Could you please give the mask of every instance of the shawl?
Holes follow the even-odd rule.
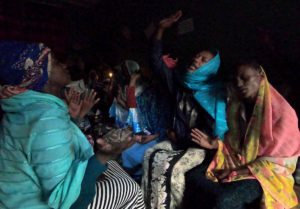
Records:
[[[199,68],[195,72],[191,73],[186,70],[183,75],[183,79],[178,76],[181,76],[177,74],[179,80],[181,81],[182,85],[189,89],[193,90],[193,95],[196,100],[207,112],[215,121],[214,135],[219,136],[223,141],[224,135],[228,129],[226,119],[226,98],[224,89],[221,83],[214,80],[220,66],[220,57],[218,53],[214,58]]]
[[[294,180],[291,174],[294,172],[297,158],[300,154],[300,138],[297,115],[294,110],[288,103],[268,82],[266,74],[264,80],[261,82],[255,106],[251,117],[247,127],[245,135],[241,136],[239,119],[241,115],[241,110],[242,104],[237,98],[233,98],[231,103],[228,107],[228,122],[229,130],[227,134],[224,143],[219,141],[219,146],[216,154],[207,171],[207,177],[214,181],[218,181],[214,174],[217,170],[229,169],[233,171],[224,182],[229,182],[238,180],[255,178],[259,181],[263,189],[264,193],[262,200],[262,208],[275,209],[291,208],[298,204],[297,198],[293,189]],[[247,166],[252,174],[249,175],[238,175],[235,170]],[[238,140],[242,137],[243,141]]]

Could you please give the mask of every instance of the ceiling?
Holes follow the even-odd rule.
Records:
[[[88,8],[92,7],[101,1],[102,0],[23,0],[26,2],[32,2],[30,3],[45,5],[57,7],[61,7],[65,5],[71,5]]]

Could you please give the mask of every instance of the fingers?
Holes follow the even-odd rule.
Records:
[[[216,174],[216,175],[219,180],[223,180],[223,179],[227,178],[230,172],[230,170],[221,170],[217,173]]]
[[[85,89],[84,96],[84,100],[87,100],[89,95],[88,94],[88,89]]]
[[[135,141],[141,143],[142,139],[142,136],[140,135],[135,135],[133,138]]]
[[[129,140],[125,148],[126,149],[121,150],[123,151],[129,148],[135,144],[137,142],[133,140],[132,137],[129,137]]]
[[[84,98],[85,102],[91,103],[93,105],[100,101],[100,100],[99,98],[95,99],[97,95],[97,92],[93,89],[91,89],[90,93],[88,93],[88,89],[85,90],[85,94]]]
[[[105,139],[99,138],[98,138],[96,142],[98,146],[99,150],[107,154],[117,154],[121,153],[125,150],[129,148],[135,144],[137,142],[135,141],[134,141],[132,137],[129,137],[126,142],[121,143],[111,144],[104,140]]]
[[[79,104],[80,108],[83,104],[83,100],[79,98],[80,99]]]
[[[74,101],[76,104],[80,104],[81,97],[80,99],[81,96],[80,93],[76,93],[74,97]]]
[[[108,143],[108,142],[101,138],[98,138],[96,141],[97,144],[99,149],[104,152],[106,153],[110,153],[112,150],[112,145]]]
[[[201,137],[200,140],[196,135],[192,134],[191,133],[192,139],[192,141],[200,145],[201,147],[202,145]]]
[[[180,10],[176,12],[173,17],[172,17],[174,22],[176,22],[180,19],[182,15],[182,11]]]
[[[153,134],[151,135],[144,135],[142,140],[142,144],[146,144],[152,141],[158,137],[160,135],[158,134]]]
[[[89,99],[90,102],[94,101],[97,94],[98,93],[93,90],[95,89],[92,89],[89,95],[88,101]]]
[[[98,98],[94,101],[93,105],[97,104],[100,100],[100,98]]]
[[[72,96],[73,96],[78,92],[75,91],[75,87],[71,87],[69,91],[65,90],[65,93],[67,100],[70,100]]]
[[[203,132],[196,128],[194,128],[193,130],[192,128],[192,133],[194,133],[196,135],[200,137],[207,137],[207,135],[203,133]]]

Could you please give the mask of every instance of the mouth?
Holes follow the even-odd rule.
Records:
[[[239,88],[238,91],[239,93],[244,95],[245,94],[248,92],[246,88]]]
[[[190,66],[189,69],[193,71],[197,70],[199,67],[197,62],[193,62]]]

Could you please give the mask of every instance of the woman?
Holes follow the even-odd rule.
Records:
[[[0,42],[0,50],[1,64],[0,81],[3,86],[1,94],[1,106],[4,113],[0,128],[0,174],[0,208],[60,208],[64,209],[71,208],[144,208],[141,192],[137,184],[113,161],[108,161],[116,155],[135,143],[131,137],[126,142],[116,145],[110,144],[101,139],[97,140],[97,150],[94,154],[91,146],[75,124],[71,122],[66,104],[58,98],[61,88],[70,82],[70,77],[66,68],[54,58],[49,49],[42,44],[17,42]],[[101,181],[95,181],[101,174]]]
[[[166,139],[166,129],[169,125],[170,118],[168,101],[163,96],[162,91],[158,92],[154,87],[148,86],[144,89],[140,95],[136,96],[136,94],[139,88],[140,73],[134,73],[131,77],[130,81],[129,86],[126,93],[127,97],[127,103],[129,110],[129,115],[128,122],[134,126],[135,128],[137,124],[141,127],[135,130],[142,138],[140,143],[137,143],[122,153],[122,158],[123,166],[134,178],[137,182],[141,183],[142,173],[142,166],[144,154],[147,149],[162,141]],[[137,121],[138,123],[134,122]]]
[[[297,158],[300,154],[300,138],[297,115],[294,110],[288,103],[269,83],[262,67],[253,61],[246,61],[238,65],[235,76],[235,91],[228,106],[228,121],[229,129],[224,142],[215,140],[198,130],[193,130],[192,135],[193,141],[208,149],[217,149],[217,153],[207,169],[206,174],[207,179],[203,176],[194,176],[194,185],[198,190],[199,198],[194,202],[202,208],[231,209],[243,209],[248,204],[257,198],[261,200],[260,208],[275,209],[291,208],[297,205],[298,201],[295,193],[293,189],[294,181],[292,174],[295,169]]]
[[[126,127],[128,125],[133,127],[134,133],[142,137],[141,142],[136,144],[129,149],[122,153],[122,162],[125,169],[137,182],[141,182],[142,172],[142,163],[145,150],[163,140],[166,139],[165,129],[167,128],[168,115],[166,98],[161,98],[161,94],[157,93],[156,89],[147,84],[145,79],[141,77],[140,67],[135,61],[126,60],[122,68],[123,72],[122,75],[117,75],[123,77],[124,83],[123,91],[126,96],[125,100],[122,99],[122,93],[121,91],[117,97],[118,104],[123,104],[126,121],[123,122]],[[125,111],[125,107],[129,110]],[[118,120],[119,124],[122,120]]]
[[[152,61],[154,70],[161,76],[171,95],[173,109],[172,114],[172,129],[168,130],[168,137],[172,142],[168,141],[162,142],[147,150],[144,159],[144,171],[142,185],[147,207],[156,208],[173,208],[180,207],[185,187],[185,173],[204,161],[205,151],[191,141],[190,133],[192,128],[198,128],[212,137],[217,137],[222,139],[227,129],[225,114],[225,102],[226,96],[221,84],[215,80],[220,64],[220,56],[216,50],[203,50],[196,54],[189,66],[181,73],[175,66],[177,61],[171,60],[162,54],[162,44],[161,42],[165,29],[168,28],[181,17],[182,12],[178,11],[173,15],[160,21],[157,32],[154,38],[152,49]]]

